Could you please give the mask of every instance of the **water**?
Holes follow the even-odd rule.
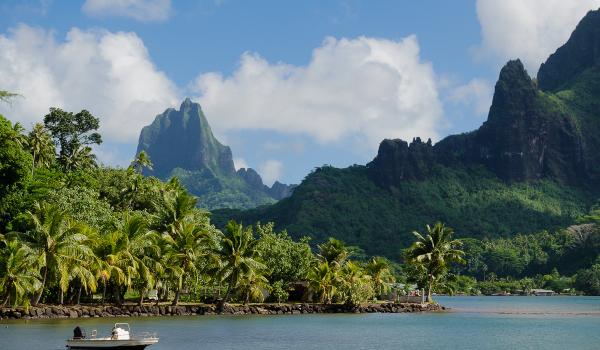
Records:
[[[209,316],[146,318],[12,321],[0,321],[0,349],[64,349],[64,340],[71,335],[74,327],[79,324],[88,330],[97,329],[102,333],[109,331],[116,321],[129,322],[135,331],[156,331],[161,339],[159,344],[152,346],[148,350],[195,349],[543,349],[600,349],[600,297],[439,297],[438,302],[452,308],[453,312],[420,314],[361,314],[262,316]]]

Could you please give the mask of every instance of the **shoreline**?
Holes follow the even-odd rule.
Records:
[[[392,313],[435,312],[447,310],[446,307],[436,304],[400,303],[371,303],[354,306],[339,304],[320,304],[306,303],[290,304],[263,303],[244,305],[226,304],[220,312],[215,304],[194,304],[177,306],[148,304],[140,306],[136,304],[131,304],[118,306],[114,305],[42,305],[26,309],[22,307],[10,308],[11,307],[0,308],[0,320],[8,320],[61,319],[92,318],[177,316],[208,315],[285,315],[331,313]]]

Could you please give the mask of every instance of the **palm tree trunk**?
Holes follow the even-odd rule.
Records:
[[[79,305],[80,303],[81,296],[82,290],[82,286],[80,283],[78,290],[78,292],[76,300],[76,305]]]
[[[121,305],[120,288],[120,286],[116,284],[115,289],[116,292],[115,295],[117,305]]]
[[[180,290],[182,289],[178,288],[175,294],[175,296],[172,302],[173,307],[174,306],[178,305],[179,300],[180,296]]]
[[[45,285],[47,278],[47,274],[48,270],[46,266],[44,266],[43,269],[44,270],[43,275],[42,283],[40,289],[40,290],[37,294],[34,300],[33,306],[34,306],[38,305],[41,299],[45,286]]]
[[[427,293],[427,302],[430,303],[431,303],[432,299],[432,295],[433,281],[433,277],[430,277],[428,282]]]
[[[107,281],[105,277],[103,277],[103,286],[102,301],[102,305],[106,304],[105,303],[106,292],[107,286]]]
[[[231,276],[228,286],[226,294],[223,300],[223,304],[227,303],[230,297],[233,287],[235,273],[232,273]]]
[[[32,166],[31,175],[33,179],[35,166],[35,161],[36,153],[34,149],[33,153]]]
[[[183,275],[181,280],[181,284],[178,287],[173,301],[172,304],[174,306],[178,305],[179,300],[181,292],[182,287],[183,288],[185,280],[185,275]]]
[[[4,296],[4,300],[0,306],[2,307],[6,307],[8,305],[10,298],[10,290],[8,289],[5,294]]]

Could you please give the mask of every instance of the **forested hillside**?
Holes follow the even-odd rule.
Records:
[[[397,257],[401,246],[406,246],[411,239],[410,232],[429,222],[440,220],[455,228],[459,236],[478,238],[509,237],[521,233],[530,233],[570,226],[598,201],[600,190],[600,84],[600,34],[596,29],[600,26],[600,11],[591,11],[579,24],[567,43],[556,51],[541,67],[537,79],[531,79],[519,60],[510,61],[501,69],[487,120],[479,129],[468,133],[449,136],[434,145],[416,138],[410,144],[401,140],[383,140],[375,160],[364,166],[355,166],[344,169],[322,167],[309,174],[290,197],[273,205],[245,211],[214,211],[213,218],[220,226],[231,217],[249,223],[257,221],[273,221],[294,235],[311,232],[317,243],[330,235],[362,247],[369,253],[384,254],[391,258]]]

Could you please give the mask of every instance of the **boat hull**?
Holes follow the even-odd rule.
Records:
[[[89,346],[81,345],[71,346],[67,345],[68,349],[79,350],[100,349],[122,350],[141,350],[145,349],[145,348],[150,345],[139,345],[117,346],[103,347]]]
[[[66,345],[68,349],[78,350],[91,349],[104,349],[127,350],[141,350],[146,348],[147,346],[152,345],[158,342],[158,339],[130,340],[105,340],[84,339],[80,340],[68,340]]]

